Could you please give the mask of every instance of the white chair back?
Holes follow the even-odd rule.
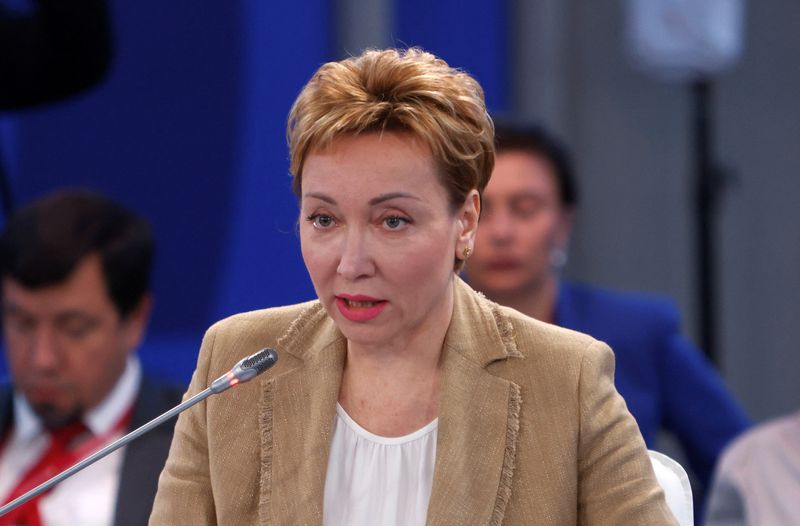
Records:
[[[680,526],[693,526],[694,522],[693,515],[693,501],[691,487],[687,473],[679,463],[668,456],[652,450],[648,450],[649,455],[658,481],[664,491],[668,505]]]

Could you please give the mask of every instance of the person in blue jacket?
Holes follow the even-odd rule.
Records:
[[[497,154],[495,168],[483,196],[483,209],[473,254],[465,271],[470,284],[491,299],[538,319],[589,334],[608,343],[616,354],[616,385],[637,421],[648,447],[654,448],[659,429],[672,433],[680,442],[694,477],[703,487],[707,486],[717,459],[724,446],[749,425],[748,419],[712,365],[692,342],[681,333],[679,313],[672,301],[660,297],[616,291],[560,280],[559,271],[566,262],[566,249],[570,235],[577,198],[576,184],[568,154],[554,137],[539,127],[496,123]],[[703,488],[696,488],[699,498]]]

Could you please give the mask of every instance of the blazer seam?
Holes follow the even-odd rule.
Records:
[[[510,381],[509,384],[508,417],[507,421],[505,450],[498,491],[489,526],[501,526],[507,505],[511,497],[513,477],[516,462],[516,447],[519,430],[519,419],[522,400],[520,386]]]
[[[259,506],[259,523],[263,526],[268,526],[272,523],[271,516],[272,472],[273,438],[273,392],[274,380],[270,380],[264,384],[259,406],[261,435],[261,466]]]
[[[513,325],[509,319],[501,312],[498,305],[494,303],[489,303],[489,307],[501,340],[507,353],[507,357],[523,358],[522,354],[517,348]]]
[[[315,315],[319,313],[322,308],[321,303],[317,301],[311,303],[311,305],[304,309],[293,319],[284,333],[276,340],[276,346],[279,350],[285,347],[290,348],[298,342],[302,332],[306,327],[313,320]],[[307,349],[302,349],[302,354],[304,357]],[[297,354],[289,352],[291,354]]]
[[[578,415],[578,423],[575,459],[582,459],[581,452],[583,436],[584,418],[583,395],[582,391],[583,379],[583,372],[586,359],[585,349],[581,356],[577,378],[577,393]],[[582,467],[580,462],[576,462],[576,480],[580,480]],[[581,488],[579,484],[577,488],[578,500],[578,505],[580,508],[581,496]],[[587,348],[593,345],[589,344]]]
[[[206,369],[205,381],[204,385],[208,386],[211,385],[211,378],[212,374],[211,369],[211,363],[216,341],[217,334],[218,330],[214,327],[208,331],[207,337],[210,337],[211,339],[209,343],[210,355],[208,361],[208,366]],[[207,419],[205,422],[207,427]],[[204,419],[205,421],[205,414]]]

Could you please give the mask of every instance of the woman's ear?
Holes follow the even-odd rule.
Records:
[[[456,257],[460,259],[466,259],[465,254],[471,253],[473,246],[475,235],[477,230],[481,207],[480,196],[476,189],[472,189],[466,196],[464,203],[458,213],[458,219],[460,228],[456,245]]]

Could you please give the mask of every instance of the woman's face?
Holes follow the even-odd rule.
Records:
[[[563,208],[553,168],[546,159],[531,152],[511,150],[498,153],[491,178],[483,194],[483,212],[475,245],[475,252],[469,262],[467,270],[471,286],[484,292],[491,298],[500,298],[522,293],[536,293],[547,280],[556,279],[556,270],[551,262],[554,250],[565,250],[571,228],[571,213]]]
[[[454,214],[449,205],[447,191],[438,178],[434,159],[426,147],[406,134],[387,132],[339,137],[327,150],[310,154],[304,163],[301,200],[300,236],[303,257],[318,296],[329,314],[349,341],[364,346],[406,345],[424,341],[425,336],[448,326],[452,312],[453,259],[470,245],[476,226],[479,205],[476,192],[471,193],[464,205]]]

